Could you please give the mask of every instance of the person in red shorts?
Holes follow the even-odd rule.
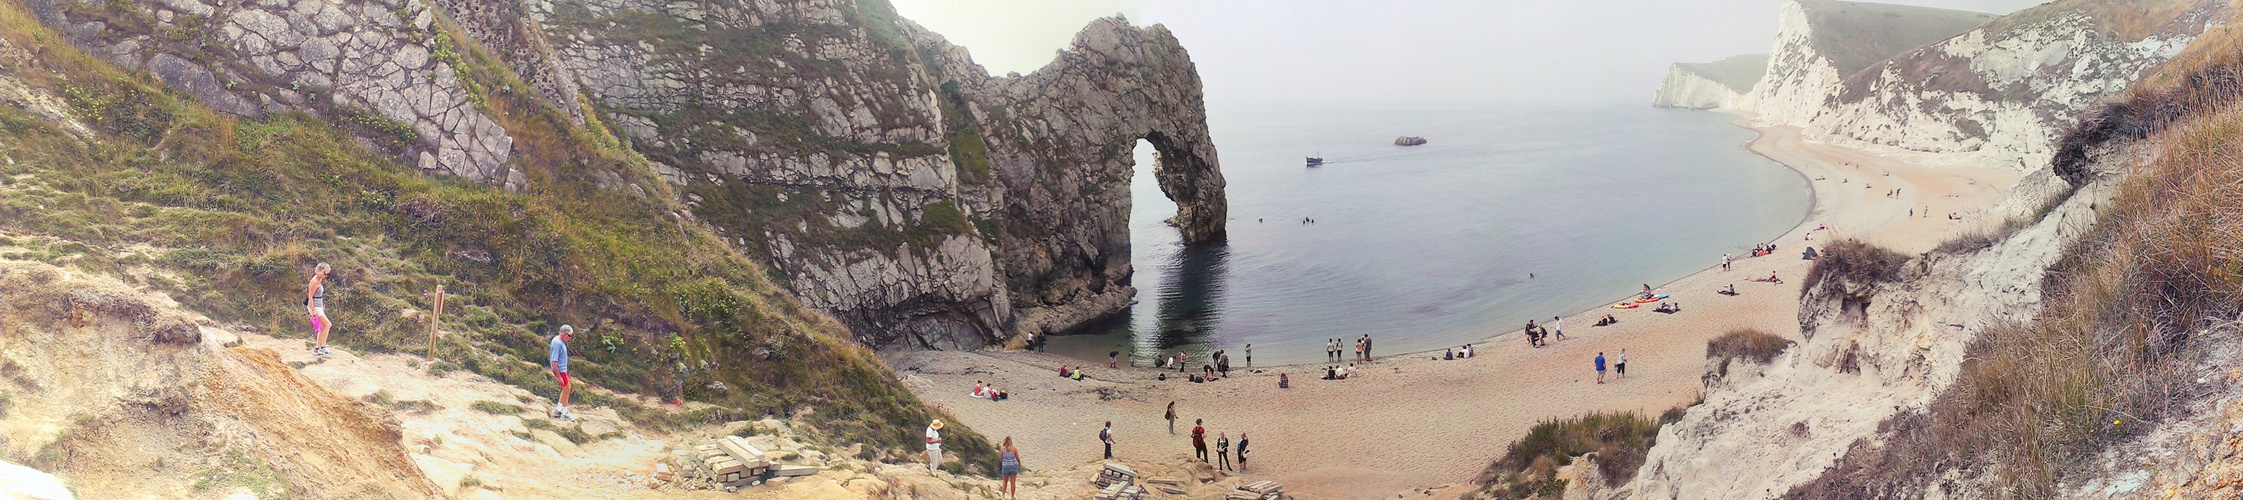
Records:
[[[569,325],[562,325],[558,334],[554,336],[549,345],[549,365],[560,386],[560,391],[555,409],[556,416],[565,421],[574,421],[573,415],[568,408],[568,404],[571,390],[570,378],[568,370],[568,348],[566,343],[573,335],[573,327]]]

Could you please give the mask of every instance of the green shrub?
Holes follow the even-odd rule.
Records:
[[[1503,499],[1553,497],[1564,490],[1565,482],[1556,478],[1557,469],[1572,463],[1575,458],[1592,453],[1596,456],[1597,471],[1610,485],[1630,481],[1644,462],[1648,449],[1655,443],[1659,427],[1681,419],[1684,409],[1679,407],[1664,412],[1656,419],[1632,412],[1593,412],[1579,417],[1546,420],[1533,427],[1526,436],[1510,444],[1504,454],[1473,480],[1478,489],[1470,497]]]

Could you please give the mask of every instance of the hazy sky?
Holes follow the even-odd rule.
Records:
[[[1705,62],[1736,54],[1767,52],[1772,45],[1779,0],[1541,0],[1441,1],[1225,0],[892,0],[901,14],[967,48],[991,73],[1031,72],[1052,60],[1091,19],[1121,13],[1136,25],[1165,24],[1182,42],[1199,68],[1210,104],[1414,102],[1453,103],[1519,102],[1646,103],[1671,62]],[[2040,0],[1897,0],[1889,2],[2003,14],[2044,2]]]

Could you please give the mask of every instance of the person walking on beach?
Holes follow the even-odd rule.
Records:
[[[1204,438],[1205,431],[1203,427],[1203,419],[1195,419],[1195,426],[1191,432],[1191,440],[1196,454],[1196,458],[1204,463],[1208,461],[1208,452],[1206,442]]]
[[[1231,470],[1229,459],[1229,441],[1226,434],[1220,434],[1216,443],[1216,452],[1218,459],[1217,463],[1220,470]]]
[[[314,355],[322,358],[331,356],[331,350],[328,344],[328,337],[332,324],[324,309],[327,288],[324,282],[333,267],[323,262],[316,265],[308,285],[306,306],[309,320],[313,326],[315,340]]]
[[[1236,449],[1237,455],[1237,470],[1242,471],[1245,469],[1247,463],[1248,445],[1249,443],[1247,434],[1242,433],[1240,440],[1238,440]]]
[[[573,335],[574,330],[572,326],[564,324],[549,343],[549,366],[559,385],[559,393],[554,411],[559,418],[565,421],[574,421],[574,417],[568,407],[571,394],[571,381],[569,369],[569,357],[567,343]]]
[[[1112,432],[1112,425],[1110,421],[1105,421],[1105,427],[1100,431],[1099,438],[1104,446],[1104,459],[1113,459],[1112,447],[1114,443],[1114,438]]]
[[[1002,480],[1000,492],[1005,494],[1010,498],[1017,498],[1017,477],[1020,471],[1020,459],[1017,449],[1014,445],[1011,436],[1006,436],[1000,450],[1000,472]]]
[[[1594,361],[1594,366],[1596,373],[1598,384],[1603,384],[1606,371],[1606,359],[1603,353],[1599,352]]]
[[[1625,378],[1625,369],[1626,363],[1625,349],[1622,349],[1618,354],[1614,365],[1615,373],[1618,378]]]
[[[1559,316],[1554,316],[1551,328],[1553,334],[1553,338],[1557,340],[1562,340],[1565,338],[1563,334],[1563,319]]]
[[[1168,430],[1172,436],[1175,435],[1174,423],[1177,419],[1176,410],[1176,401],[1172,401],[1168,404],[1164,418],[1168,421]]]
[[[930,472],[937,470],[942,458],[941,445],[943,441],[939,432],[945,427],[941,420],[937,419],[931,422],[925,431],[926,455]]]
[[[1721,260],[1721,267],[1724,272],[1731,270],[1731,258],[1729,254],[1723,253]]]

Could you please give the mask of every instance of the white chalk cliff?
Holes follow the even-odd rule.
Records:
[[[1734,109],[1765,74],[1768,56],[1764,54],[1735,56],[1711,63],[1676,63],[1671,65],[1663,83],[1654,96],[1653,105],[1657,107],[1693,109]]]

